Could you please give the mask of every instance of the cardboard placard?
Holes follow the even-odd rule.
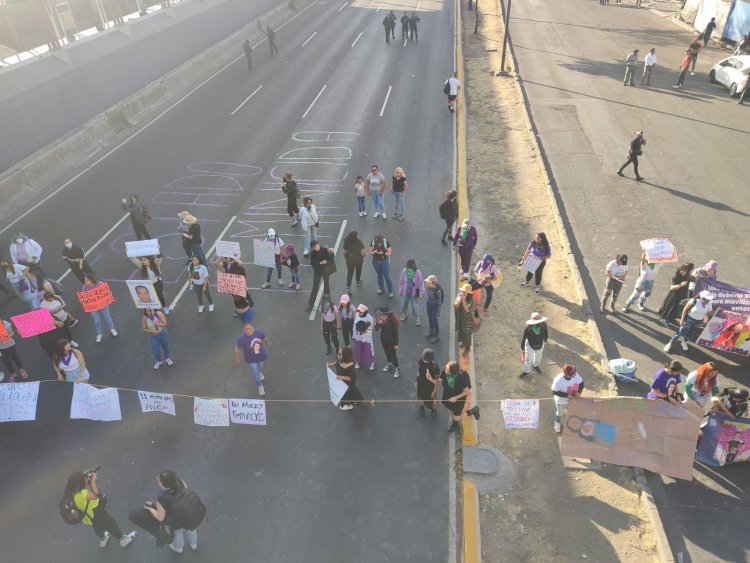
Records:
[[[503,414],[504,425],[506,429],[537,429],[539,417],[539,399],[528,399],[526,400],[502,400],[501,407]]]
[[[332,402],[335,406],[339,406],[341,399],[348,389],[348,385],[343,381],[337,379],[336,373],[326,366],[330,398]]]
[[[678,260],[676,248],[667,238],[653,238],[640,241],[641,248],[646,254],[647,260],[650,262],[659,262],[664,263],[675,262]]]
[[[275,268],[275,245],[273,242],[260,239],[254,239],[253,242],[254,250],[253,263],[257,265],[273,268]]]
[[[54,330],[56,326],[49,310],[43,308],[19,315],[11,317],[11,320],[16,329],[16,331],[22,338],[27,338]]]
[[[215,252],[216,256],[224,258],[228,258],[241,259],[241,251],[239,242],[217,240],[215,244]]]
[[[114,303],[115,299],[111,292],[109,285],[106,283],[102,283],[96,287],[86,291],[78,292],[77,295],[85,313],[89,313],[93,311],[98,311]]]
[[[160,254],[159,239],[147,239],[149,240],[131,241],[125,242],[127,256],[131,258],[133,257],[150,256],[156,256]]]
[[[535,273],[541,264],[544,259],[534,256],[533,254],[529,254],[520,267],[524,270],[531,273]]]
[[[703,435],[695,456],[697,460],[712,466],[721,466],[750,460],[750,419],[744,418],[729,419],[723,412],[710,415],[707,425],[703,429]]]
[[[236,274],[230,274],[222,272],[217,272],[217,287],[219,292],[226,293],[238,296],[245,297],[247,293],[246,278],[243,276]]]
[[[141,309],[161,309],[162,307],[153,284],[150,280],[126,280],[126,283],[136,308]]]
[[[229,400],[230,419],[233,424],[262,425],[267,425],[265,400],[253,399],[243,399],[233,398]]]
[[[36,419],[36,413],[39,391],[39,381],[32,382],[6,383],[0,385],[0,422],[29,421]]]

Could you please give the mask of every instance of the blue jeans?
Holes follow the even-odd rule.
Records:
[[[374,208],[376,212],[384,213],[385,211],[383,196],[380,192],[372,191],[371,194],[372,199]]]
[[[200,260],[202,264],[206,264],[206,258],[203,250],[201,245],[191,245],[191,249],[192,255],[198,257]]]
[[[438,303],[427,301],[426,306],[427,314],[429,326],[429,331],[437,336],[439,333],[438,317],[439,307]]]
[[[311,240],[317,240],[317,227],[313,225],[309,226],[305,232],[304,244],[304,248],[305,252],[309,252],[310,248],[310,244]]]
[[[390,259],[388,258],[383,260],[373,260],[372,263],[378,278],[378,285],[381,292],[384,288],[384,279],[389,294],[393,292],[393,286],[390,274]]]
[[[419,318],[419,304],[417,299],[407,285],[406,295],[402,296],[401,305],[401,314],[405,314],[407,312],[409,304],[411,303],[412,310],[412,314],[417,318]]]
[[[171,546],[178,551],[184,548],[184,536],[187,535],[188,542],[191,546],[196,545],[198,540],[197,530],[188,530],[180,528],[173,531],[173,540]]]
[[[282,265],[280,261],[276,263],[276,268],[278,275],[278,279],[281,280],[282,278]],[[270,283],[272,276],[274,268],[270,267],[267,270],[266,283]]]
[[[94,322],[97,335],[102,334],[102,328],[101,319],[104,319],[109,329],[111,330],[114,328],[113,321],[110,315],[109,310],[109,306],[107,306],[102,309],[97,311],[91,311],[90,314]]]
[[[358,206],[358,211],[363,213],[366,209],[365,208],[365,203],[366,197],[364,196],[357,196]]]
[[[161,354],[161,348],[164,352],[164,359],[170,358],[168,329],[164,328],[157,334],[150,334],[150,342],[156,361],[162,361]]]
[[[253,376],[257,387],[262,386],[262,382],[261,377],[263,366],[263,361],[258,363],[247,363]]]
[[[393,192],[394,214],[398,215],[403,216],[404,212],[405,202],[405,194],[402,192]]]
[[[679,339],[679,337],[683,337],[686,341],[690,339],[691,335],[695,328],[700,327],[702,323],[702,319],[697,320],[687,315],[684,323],[680,326],[678,330],[671,338],[670,342],[673,342]]]
[[[291,279],[291,283],[298,284],[300,283],[299,279],[299,275],[298,271],[296,271],[290,268]]]

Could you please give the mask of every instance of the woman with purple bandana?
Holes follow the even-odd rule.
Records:
[[[519,261],[518,266],[519,270],[523,263],[530,254],[542,260],[534,273],[528,271],[524,282],[520,284],[523,287],[527,286],[533,277],[535,282],[535,293],[539,293],[541,284],[543,271],[546,264],[546,260],[551,256],[551,248],[544,232],[537,232],[534,239],[530,242],[525,252]]]
[[[460,257],[461,267],[464,277],[468,278],[472,255],[478,240],[477,230],[471,224],[470,219],[465,219],[458,228],[454,236],[453,245],[458,251]]]

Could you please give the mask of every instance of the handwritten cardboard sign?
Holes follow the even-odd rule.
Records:
[[[336,379],[336,373],[327,367],[327,374],[329,390],[331,400],[335,406],[339,406],[341,399],[348,389],[346,382]]]
[[[217,257],[240,259],[241,257],[241,251],[239,242],[217,240],[215,244],[215,253]]]
[[[671,241],[665,238],[654,238],[640,241],[641,247],[646,254],[647,260],[650,262],[664,262],[662,263],[675,262],[678,260],[676,249]]]
[[[19,315],[10,317],[19,335],[24,338],[28,338],[34,336],[54,330],[56,327],[49,310],[43,308]]]
[[[503,413],[504,425],[506,429],[521,429],[525,428],[538,429],[539,411],[539,399],[528,399],[526,400],[502,400],[501,407]]]
[[[273,242],[260,239],[253,239],[254,249],[254,258],[253,263],[257,265],[274,268],[275,266],[275,246]]]
[[[247,294],[246,280],[245,277],[237,274],[230,274],[222,272],[217,272],[217,283],[218,291],[222,293],[226,293],[243,297]]]
[[[172,394],[156,393],[145,391],[138,391],[138,395],[143,413],[152,412],[159,412],[175,416],[176,414],[174,397]]]
[[[266,425],[266,409],[264,400],[252,399],[237,399],[233,398],[229,400],[229,408],[231,423],[236,424],[261,425]]]
[[[158,239],[147,239],[149,240],[132,241],[126,242],[126,252],[128,257],[157,256],[160,252],[159,242]]]
[[[542,258],[537,257],[532,254],[529,254],[520,267],[524,270],[531,273],[535,273],[543,261]]]
[[[114,388],[106,388],[100,389],[84,383],[74,383],[74,388],[70,414],[70,419],[87,419],[101,421],[111,421],[122,420],[118,391]]]
[[[228,399],[206,399],[194,397],[194,423],[199,425],[210,426],[230,426],[230,421],[228,403]]]
[[[103,283],[87,291],[78,292],[77,296],[85,312],[89,313],[93,311],[98,311],[114,303],[115,299],[111,292],[109,285],[107,283]]]
[[[0,422],[25,421],[35,420],[37,404],[39,392],[39,381],[25,382],[0,384]]]

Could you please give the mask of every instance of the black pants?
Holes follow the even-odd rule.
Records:
[[[632,154],[624,164],[620,168],[619,172],[622,172],[625,167],[632,163],[636,177],[640,177],[638,170],[638,155]]]
[[[345,347],[350,347],[350,337],[352,336],[353,332],[354,319],[349,319],[343,318],[341,319],[342,327],[342,334]]]
[[[474,290],[482,288],[485,290],[486,294],[485,300],[483,308],[488,309],[492,301],[494,289],[493,285],[486,285],[488,286],[480,285],[476,280],[472,280],[471,285]]]
[[[526,284],[533,278],[535,279],[535,285],[538,286],[541,284],[543,271],[546,264],[546,260],[543,260],[537,269],[535,273],[527,272],[526,277]]]
[[[442,235],[441,239],[444,240],[446,236],[450,236],[451,235],[452,227],[455,221],[455,217],[444,218],[445,224],[446,222],[446,227]]]
[[[391,344],[381,343],[383,348],[388,362],[396,368],[400,367],[399,366],[397,355],[395,347]]]
[[[389,26],[385,26],[385,38],[387,43],[390,43],[390,37],[391,31]]]
[[[84,283],[84,275],[88,273],[94,273],[92,269],[85,260],[81,268],[76,265],[71,265],[70,269],[74,276],[82,283]]]
[[[123,537],[123,534],[114,518],[107,512],[105,508],[98,507],[93,510],[92,526],[98,538],[103,539],[105,531],[110,533],[112,537],[118,540]]]
[[[163,284],[162,280],[157,280],[153,282],[154,289],[161,304],[162,308],[166,306],[166,301],[163,292]]]
[[[252,56],[250,52],[246,52],[246,58],[248,66],[248,70],[252,70]]]
[[[412,26],[411,28],[410,35],[410,39],[418,40],[418,33],[417,26]]]
[[[401,38],[402,40],[406,40],[408,37],[408,26],[403,24],[402,23],[401,30],[402,31]]]
[[[321,272],[315,271],[313,283],[309,299],[309,307],[313,307],[321,281],[322,279],[324,288],[323,293],[330,295],[329,276],[325,275]]]
[[[337,351],[340,347],[340,345],[338,337],[338,333],[335,321],[333,322],[329,322],[323,321],[323,334],[324,340],[329,351],[331,347],[332,342],[334,347]]]
[[[279,52],[274,40],[269,39],[269,42],[270,52],[272,56],[274,53],[278,54],[278,52]]]
[[[2,360],[4,364],[9,372],[9,375],[15,373],[16,369],[13,364],[19,369],[23,369],[23,365],[17,353],[17,349],[15,345],[14,345],[9,348],[0,350],[0,352],[2,355]]]
[[[347,288],[351,288],[351,283],[356,271],[356,280],[358,283],[361,282],[361,276],[363,264],[363,260],[359,260],[358,262],[351,262],[347,261]]]
[[[138,240],[150,240],[151,236],[148,232],[146,228],[145,223],[140,223],[131,217],[131,223],[133,227],[134,232]]]

